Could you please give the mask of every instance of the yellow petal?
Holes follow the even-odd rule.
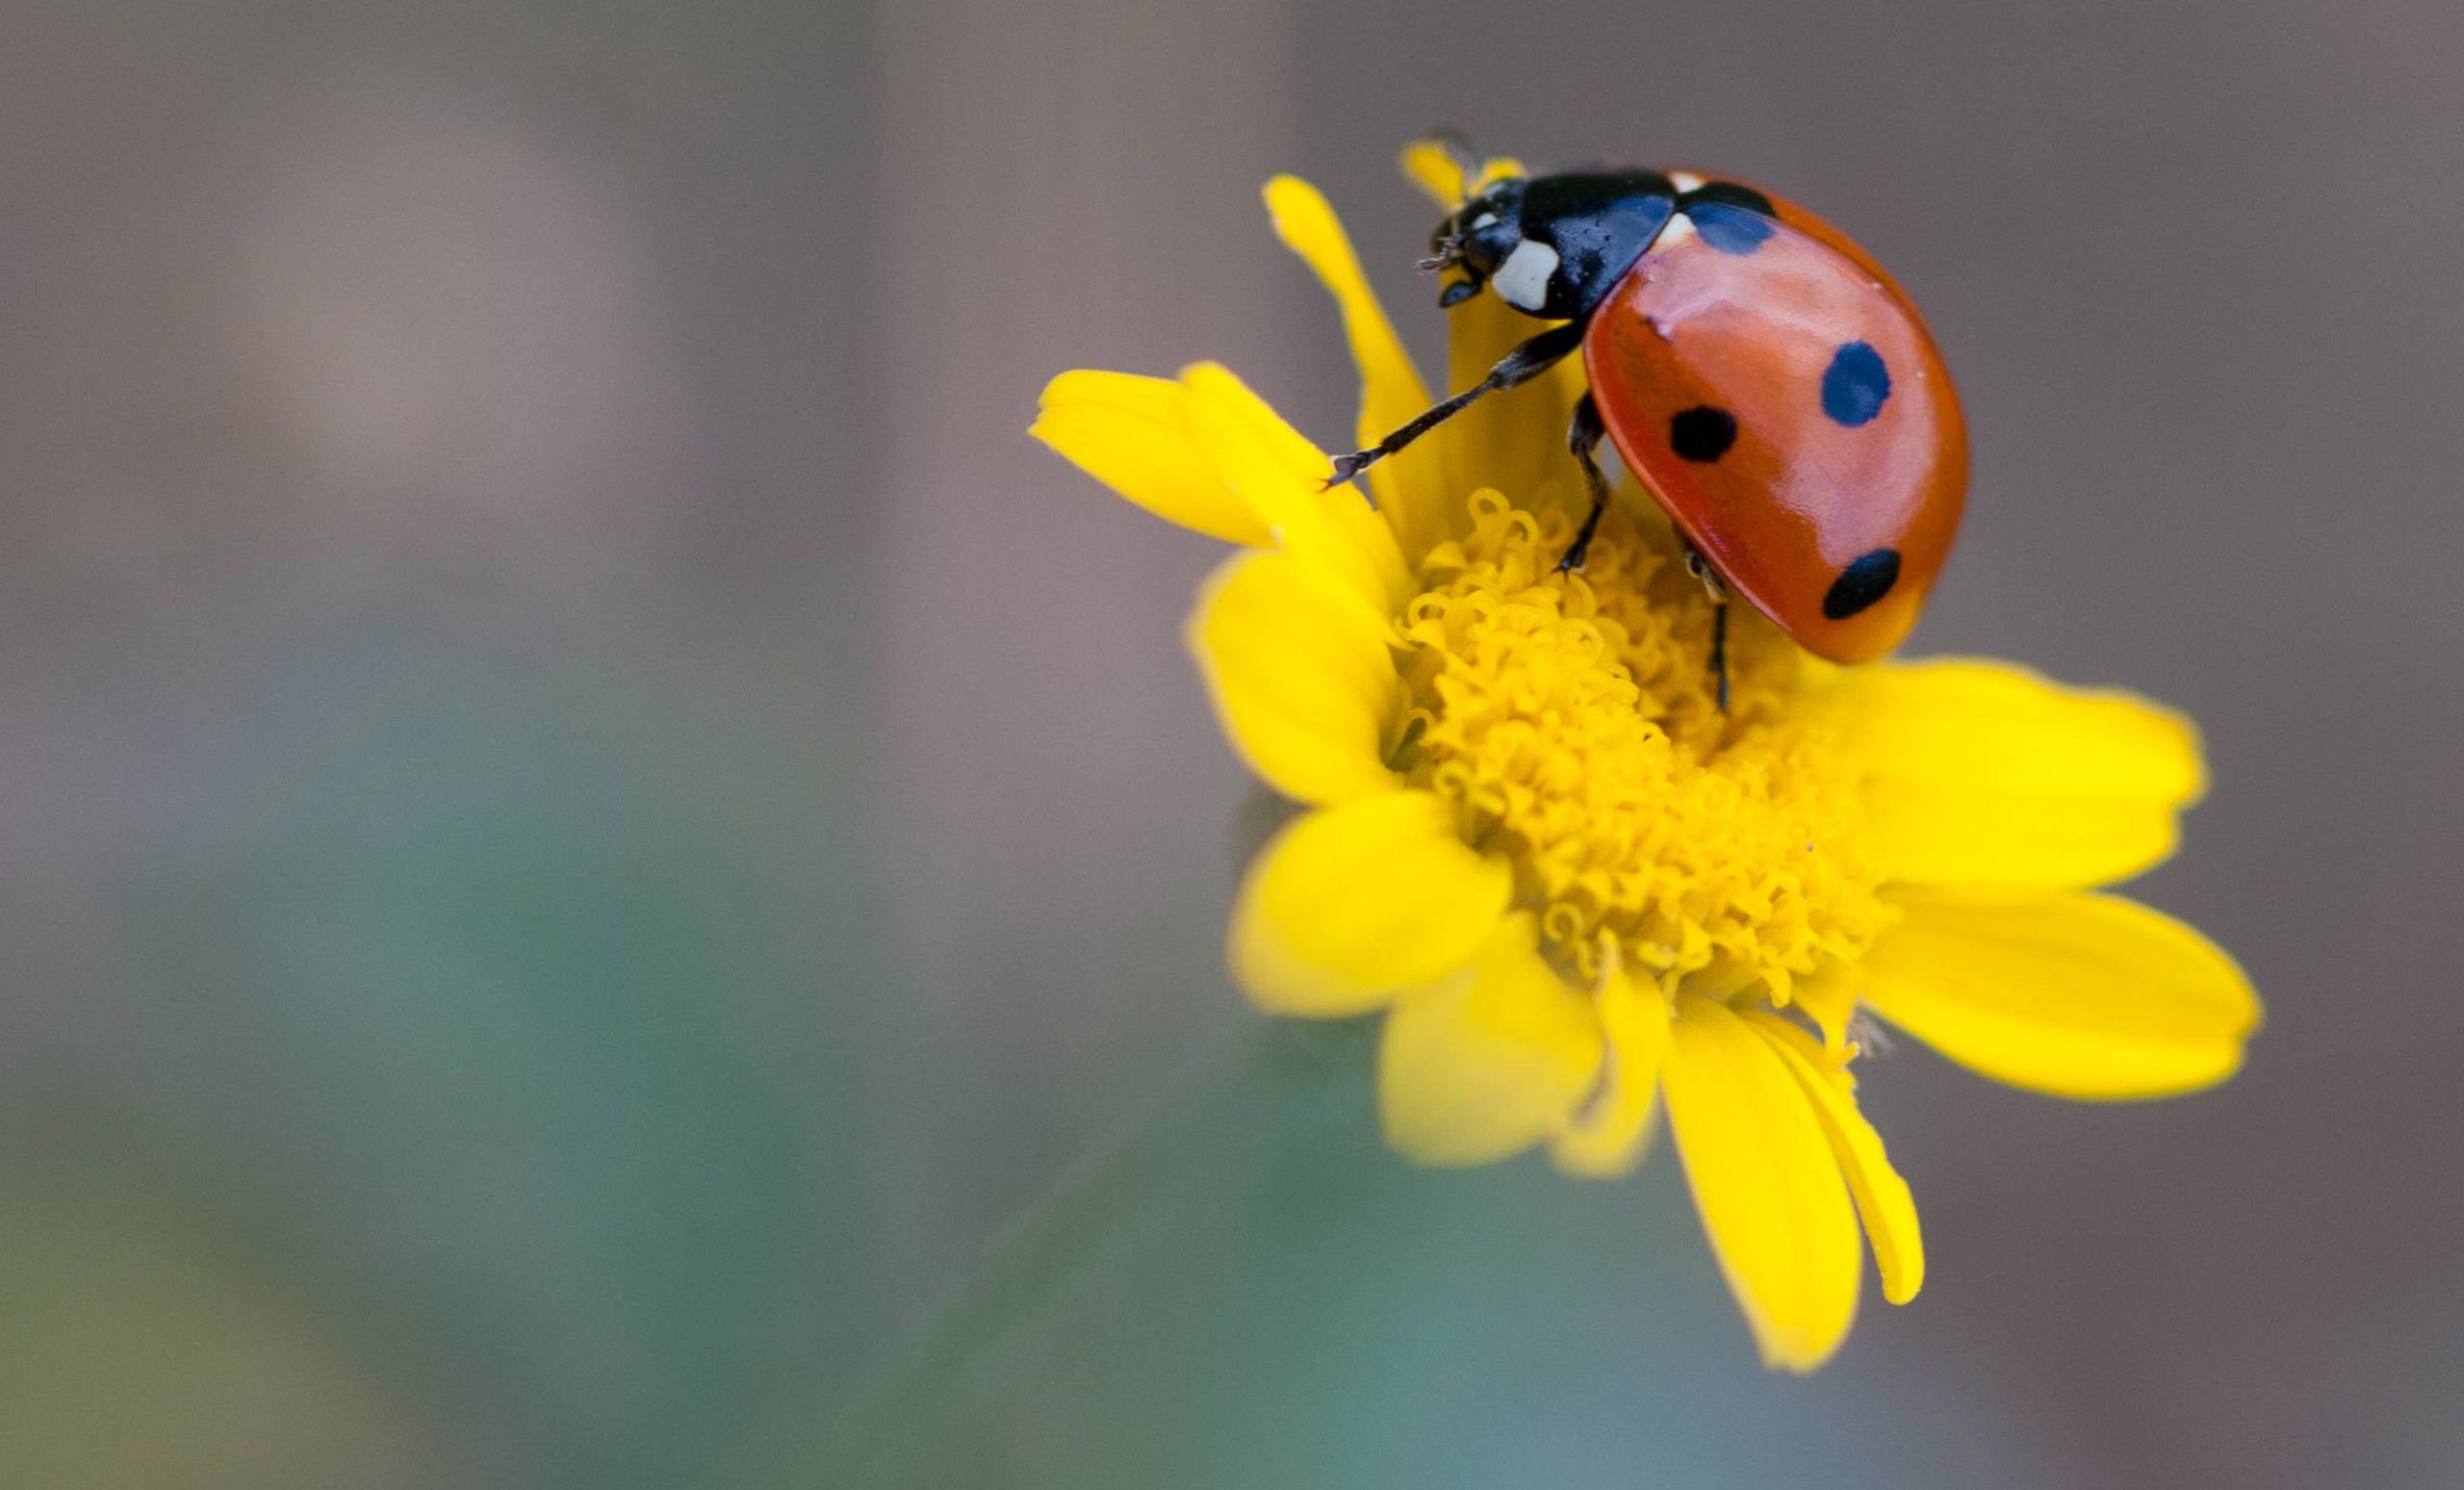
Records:
[[[1404,790],[1312,811],[1290,823],[1253,861],[1236,902],[1230,945],[1232,974],[1257,1004],[1271,1013],[1339,1018],[1384,1006],[1399,990],[1434,982],[1467,964],[1491,936],[1511,893],[1511,872],[1504,861],[1481,857],[1460,839],[1449,805],[1429,792]]]
[[[1265,524],[1278,547],[1323,570],[1386,614],[1394,614],[1410,596],[1409,578],[1393,529],[1353,488],[1324,488],[1331,462],[1225,368],[1199,363],[1183,371],[1184,412],[1190,436],[1227,483]]]
[[[1167,520],[1216,538],[1260,547],[1271,541],[1265,523],[1218,473],[1185,429],[1182,388],[1171,380],[1083,369],[1063,373],[1046,385],[1031,434],[1126,499]]]
[[[1911,1300],[1922,1287],[1924,1263],[1919,1221],[1908,1185],[1890,1164],[1880,1138],[1856,1105],[1853,1082],[1843,1069],[1828,1063],[1821,1048],[1800,1028],[1765,1012],[1747,1016],[1754,1027],[1773,1044],[1810,1100],[1843,1174],[1875,1255],[1886,1300],[1897,1305]]]
[[[1266,201],[1279,238],[1311,268],[1338,303],[1364,388],[1355,432],[1356,446],[1366,449],[1425,410],[1433,401],[1363,272],[1349,240],[1328,203],[1313,185],[1289,175],[1275,177],[1265,189]],[[1395,527],[1406,554],[1423,554],[1444,535],[1443,473],[1436,447],[1415,446],[1372,467],[1365,476],[1380,509]]]
[[[1459,148],[1438,139],[1421,139],[1408,142],[1400,153],[1399,164],[1402,173],[1439,207],[1450,212],[1464,203],[1470,195],[1502,179],[1528,174],[1521,160],[1510,156],[1489,157],[1480,162],[1475,175],[1467,180]]]
[[[1792,984],[1790,1003],[1810,1017],[1822,1032],[1827,1046],[1835,1053],[1845,1045],[1848,1025],[1856,1010],[1859,983],[1856,968],[1840,961],[1826,961],[1813,974],[1797,977]]]
[[[1212,576],[1189,623],[1187,637],[1210,687],[1224,732],[1257,775],[1286,796],[1323,806],[1398,789],[1400,783],[1382,758],[1390,732],[1404,706],[1403,688],[1393,660],[1387,620],[1290,554],[1270,552],[1236,554]]]
[[[1886,881],[2075,887],[2109,883],[2140,872],[2167,857],[2177,843],[2177,817],[2205,788],[2199,739],[2187,717],[2126,693],[2066,688],[2006,663],[1948,659],[1845,670],[1835,685],[1850,710],[1850,744],[1865,761],[1869,834]]]
[[[1492,156],[1484,159],[1476,177],[1467,185],[1469,193],[1476,194],[1502,180],[1528,175],[1528,170],[1520,158],[1509,156]]]
[[[1536,953],[1536,924],[1527,912],[1494,922],[1494,933],[1471,966],[1431,987],[1405,993],[1387,1015],[1378,1060],[1380,1108],[1388,1143],[1406,1157],[1427,1165],[1476,1165],[1511,1157],[1560,1126],[1599,1079],[1603,1047],[1601,1024],[1591,1005]]]
[[[1749,1322],[1766,1365],[1803,1373],[1817,1368],[1835,1351],[1853,1321],[1859,1286],[1858,1222],[1837,1163],[1809,1097],[1772,1044],[1726,1006],[1687,994],[1680,999],[1663,1074],[1670,1125],[1715,1255]]]
[[[1314,271],[1338,304],[1364,382],[1364,402],[1358,429],[1364,446],[1424,410],[1432,400],[1363,271],[1348,235],[1324,196],[1310,182],[1281,174],[1266,185],[1264,197],[1279,239]]]
[[[1423,139],[1411,141],[1402,150],[1399,163],[1402,173],[1440,208],[1450,212],[1467,199],[1467,185],[1461,162],[1455,152],[1437,140]]]
[[[2083,1099],[2122,1099],[2169,1095],[2211,1086],[2235,1072],[2261,1016],[2255,992],[2230,957],[2191,927],[2119,897],[2063,891],[1909,888],[1889,891],[1905,917],[1886,931],[1861,963],[1865,1000],[1876,1012],[1958,1063],[2016,1087]]]
[[[1640,984],[1618,968],[1610,970],[1596,1000],[1599,1022],[1606,1039],[1607,1058],[1598,1092],[1552,1140],[1551,1158],[1562,1171],[1587,1177],[1610,1177],[1632,1171],[1641,1162],[1647,1150],[1663,1059],[1668,1041],[1668,1001],[1656,986]]]

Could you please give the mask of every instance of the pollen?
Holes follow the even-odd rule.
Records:
[[[1792,982],[1831,959],[1855,960],[1869,947],[1883,920],[1857,783],[1824,709],[1808,706],[1796,649],[1744,606],[1732,607],[1732,707],[1719,709],[1708,666],[1713,608],[1671,529],[1623,502],[1603,527],[1579,575],[1554,572],[1574,525],[1554,510],[1535,515],[1486,490],[1471,499],[1469,532],[1431,551],[1401,620],[1412,700],[1398,765],[1453,805],[1465,838],[1514,864],[1517,904],[1536,913],[1547,955],[1586,981],[1612,959],[1676,991],[1756,996],[1785,1006]]]

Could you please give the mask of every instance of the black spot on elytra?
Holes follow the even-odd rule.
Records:
[[[1697,406],[1673,415],[1670,424],[1670,445],[1675,453],[1690,462],[1707,463],[1718,460],[1733,444],[1737,431],[1736,419],[1725,410],[1708,406]]]
[[[1885,597],[1896,583],[1902,560],[1897,550],[1886,547],[1873,550],[1860,556],[1844,568],[1826,593],[1822,604],[1823,615],[1831,621],[1846,620],[1865,610]]]
[[[1777,212],[1770,199],[1753,189],[1732,182],[1710,181],[1679,196],[1677,208],[1688,217],[1705,242],[1718,251],[1737,255],[1750,254],[1773,235]]]
[[[1768,219],[1746,209],[1723,203],[1699,203],[1686,211],[1701,238],[1714,249],[1732,255],[1750,255],[1773,235],[1774,228]]]
[[[1878,417],[1892,389],[1888,370],[1880,353],[1869,343],[1855,341],[1839,346],[1822,378],[1821,405],[1827,416],[1843,426],[1858,427]]]

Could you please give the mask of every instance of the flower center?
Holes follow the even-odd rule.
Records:
[[[1456,807],[1466,839],[1507,856],[1516,867],[1517,903],[1537,912],[1548,953],[1589,980],[1612,949],[1630,971],[1724,995],[1761,985],[1775,1003],[1787,1002],[1790,983],[1829,958],[1855,959],[1869,945],[1880,919],[1856,782],[1835,748],[1835,722],[1801,684],[1797,649],[1745,604],[1732,606],[1732,708],[1720,711],[1707,667],[1713,608],[1665,522],[1613,510],[1578,576],[1553,573],[1573,525],[1555,511],[1536,516],[1485,490],[1471,499],[1472,531],[1434,549],[1421,565],[1424,591],[1406,606],[1400,628],[1419,652],[1404,666],[1415,696],[1399,764]]]

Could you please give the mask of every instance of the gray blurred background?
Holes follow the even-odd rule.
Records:
[[[2464,435],[2464,11],[2447,0],[2094,0],[2086,4],[1279,0],[742,4],[102,4],[9,7],[0,62],[0,1482],[32,1486],[655,1486],[812,1482],[821,1425],[1003,1219],[1206,1050],[1256,1037],[1218,960],[1246,787],[1210,723],[1176,629],[1213,548],[1119,504],[1021,437],[1048,373],[1226,359],[1323,444],[1348,431],[1352,377],[1322,295],[1267,233],[1256,187],[1294,167],[1331,193],[1419,350],[1436,353],[1431,287],[1410,271],[1431,214],[1391,168],[1402,141],[1440,123],[1536,161],[1698,164],[1794,195],[1860,236],[1923,304],[1966,395],[1977,472],[1965,535],[1917,648],[1997,654],[2182,703],[2207,727],[2218,788],[2146,894],[2240,954],[2271,1005],[2246,1073],[2220,1092],[2157,1107],[2073,1107],[2000,1091],[1904,1046],[1863,1090],[1924,1209],[1934,1268],[1916,1305],[1868,1308],[1841,1361],[1810,1381],[1760,1373],[1668,1164],[1604,1188],[1525,1166],[1425,1175],[1380,1155],[1355,1059],[1312,1049],[1207,1112],[1187,1171],[985,1353],[905,1473],[913,1485],[2409,1486],[2464,1483],[2464,1157],[2456,1134]]]

